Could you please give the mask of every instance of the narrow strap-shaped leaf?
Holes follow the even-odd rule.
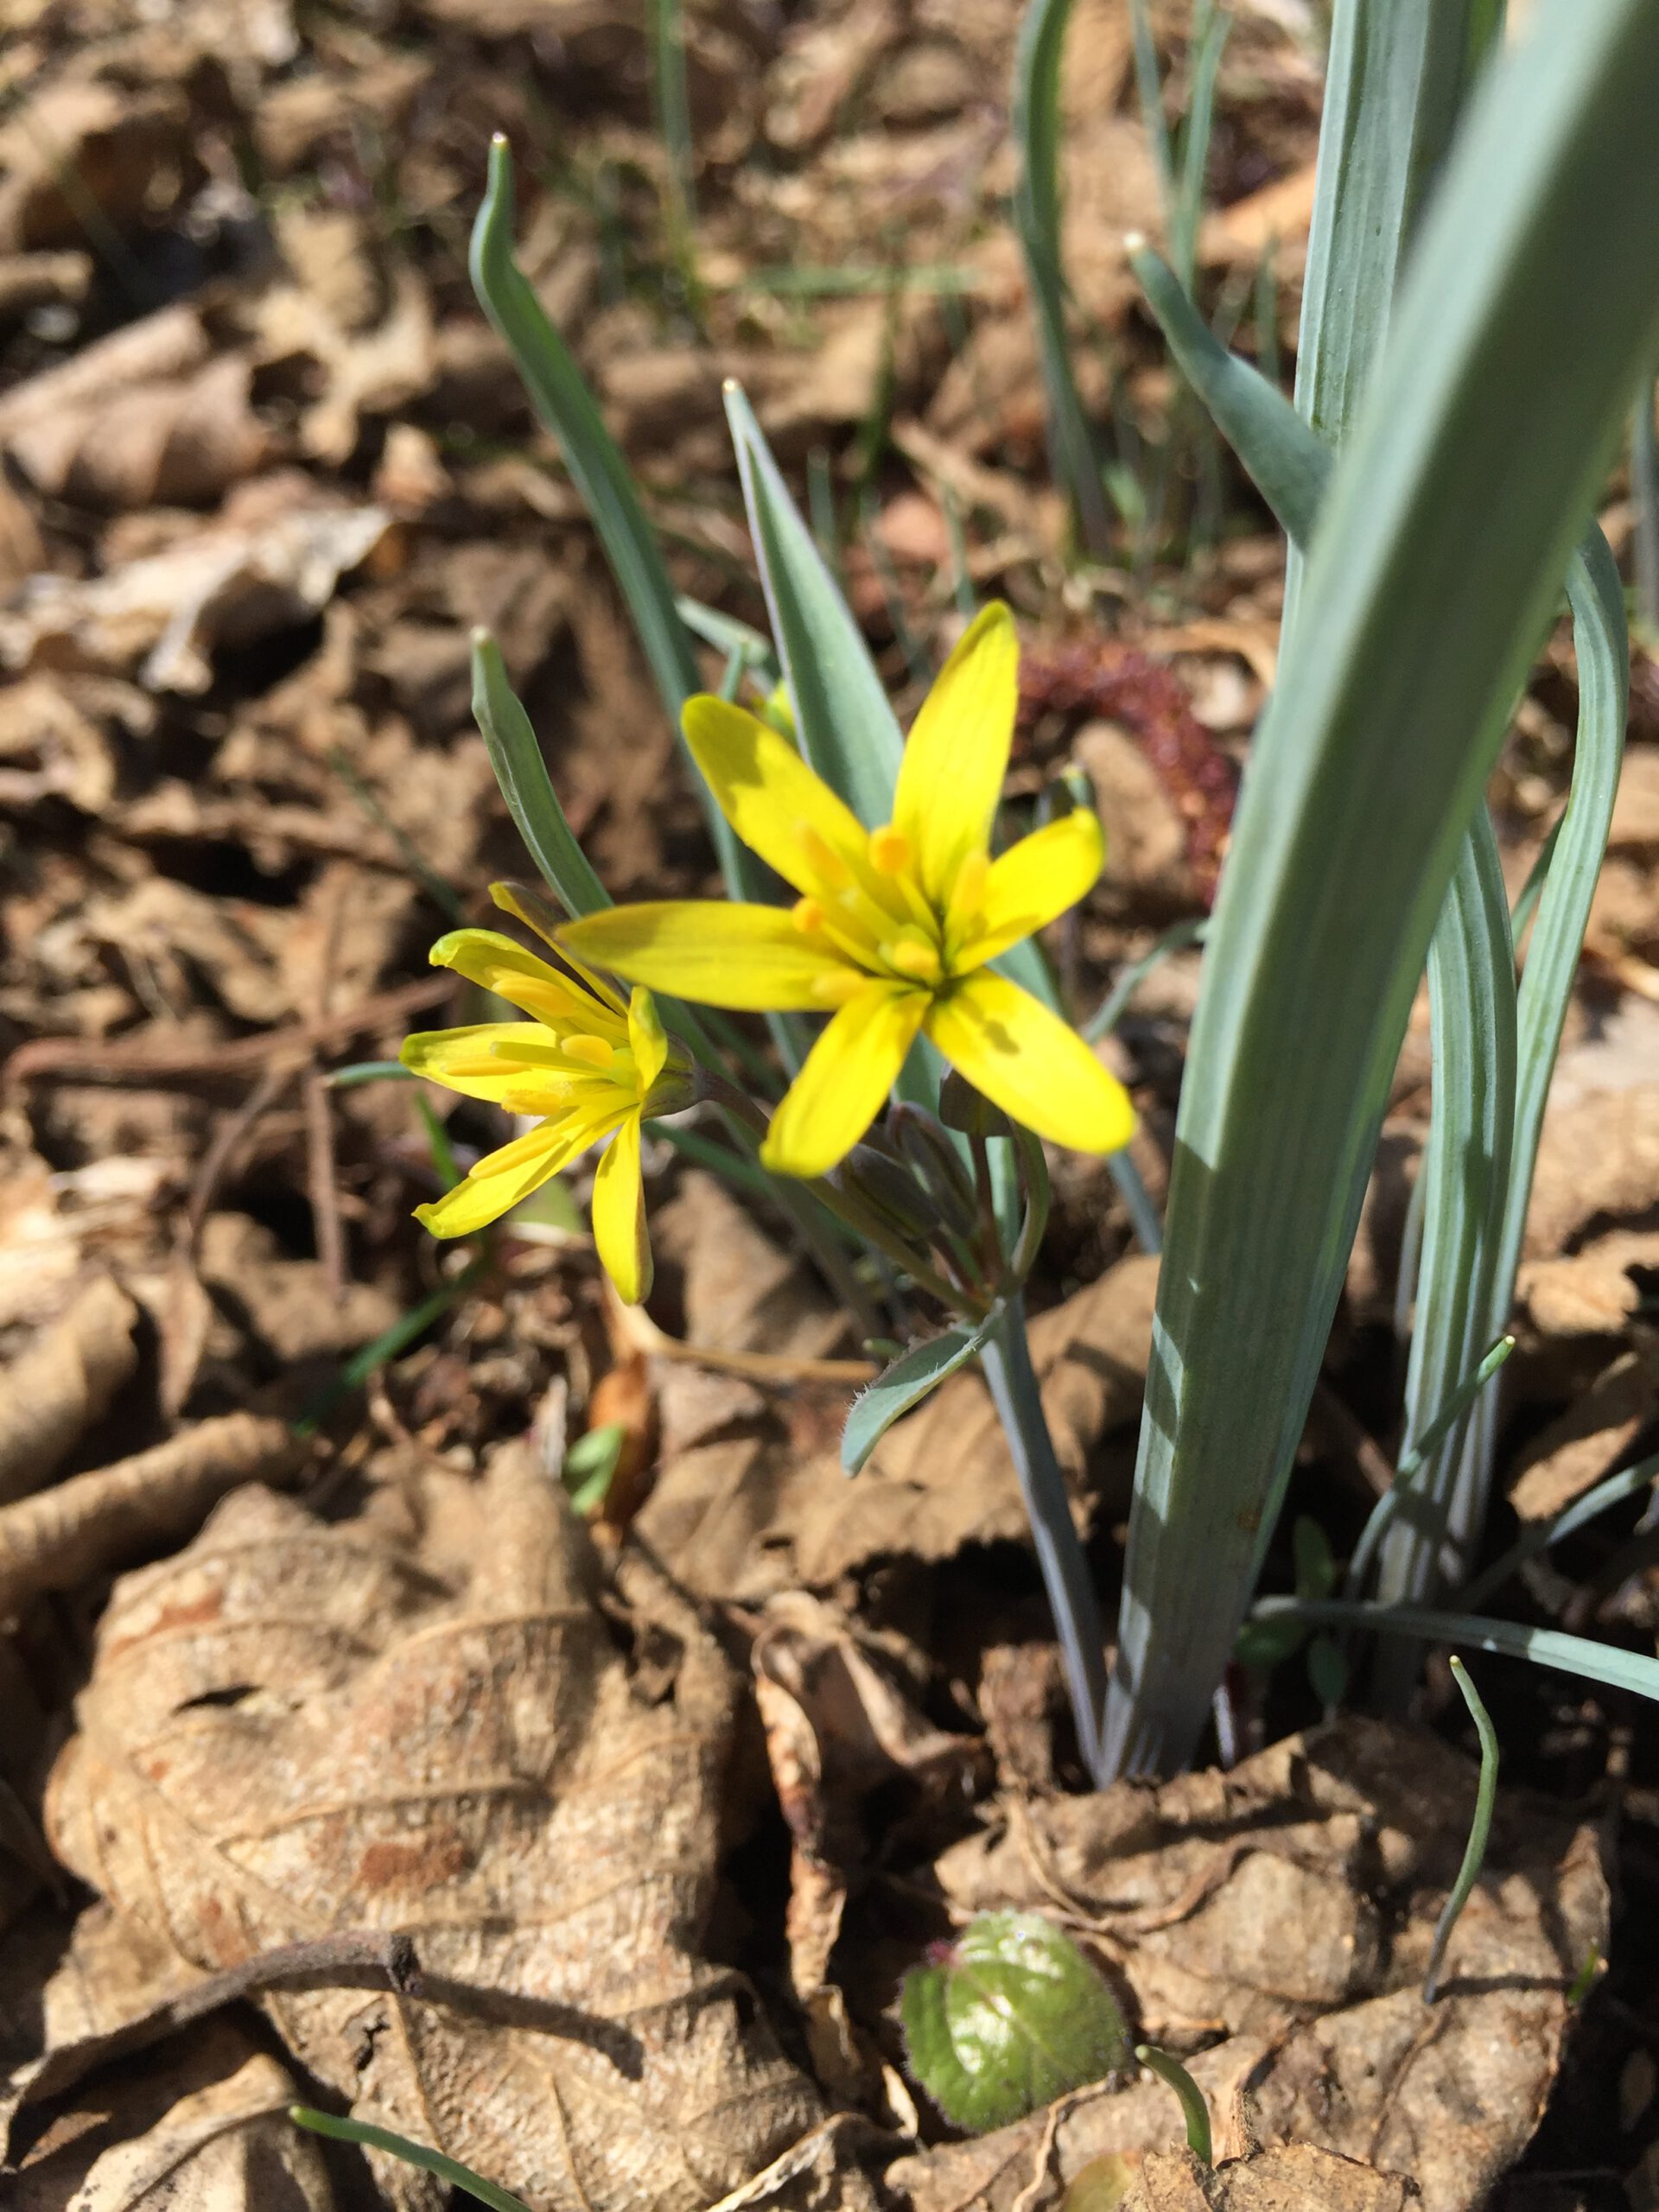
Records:
[[[1131,249],[1129,262],[1176,361],[1292,541],[1304,547],[1309,540],[1334,458],[1329,448],[1273,384],[1219,343],[1169,265],[1156,251],[1143,244]]]
[[[671,725],[678,736],[683,702],[700,687],[696,660],[654,535],[643,512],[631,474],[572,356],[513,257],[514,191],[512,157],[506,139],[499,134],[491,143],[487,189],[472,233],[470,264],[474,289],[485,312],[511,351],[538,416],[556,439],[616,577]],[[695,770],[692,779],[727,881],[734,896],[748,896],[754,879],[748,858]]]
[[[1257,1602],[1252,1618],[1263,1621],[1288,1616],[1312,1626],[1344,1628],[1457,1645],[1529,1660],[1533,1663],[1659,1701],[1659,1659],[1571,1634],[1478,1616],[1410,1606],[1388,1606],[1373,1602],[1272,1598]]]
[[[1059,152],[1063,127],[1059,88],[1061,59],[1073,0],[1031,0],[1020,26],[1016,48],[1010,124],[1020,165],[1013,202],[1014,225],[1023,253],[1038,334],[1046,403],[1050,467],[1056,483],[1071,499],[1080,537],[1088,551],[1103,557],[1111,548],[1111,526],[1095,435],[1071,369],[1071,350],[1066,330],[1060,227]]]
[[[1516,1070],[1511,1170],[1485,1324],[1489,1337],[1508,1325],[1513,1302],[1546,1106],[1597,882],[1605,852],[1621,770],[1629,706],[1629,644],[1621,579],[1600,529],[1592,524],[1567,569],[1567,590],[1579,671],[1580,707],[1572,785],[1539,899],[1518,996]],[[1484,1523],[1497,1440],[1497,1393],[1478,1404],[1468,1434],[1450,1515],[1450,1535],[1466,1552]]]
[[[902,748],[900,731],[868,647],[792,500],[748,402],[735,383],[727,384],[726,407],[775,641],[789,690],[801,749],[808,762],[870,829],[888,820]]]
[[[1648,0],[1545,0],[1529,37],[1492,66],[1419,235],[1383,357],[1334,471],[1281,678],[1258,732],[1212,927],[1180,1109],[1108,1745],[1115,1769],[1165,1769],[1191,1756],[1245,1606],[1319,1371],[1394,1063],[1437,913],[1508,714],[1617,438],[1636,375],[1659,338],[1659,227],[1625,219],[1629,207],[1659,202],[1659,15]],[[1576,337],[1569,354],[1538,345],[1538,300]]]
[[[1516,1056],[1516,987],[1508,901],[1491,819],[1479,802],[1431,944],[1428,963],[1434,1076],[1429,1139],[1422,1170],[1427,1185],[1414,1327],[1407,1382],[1407,1448],[1424,1459],[1407,1506],[1382,1546],[1376,1594],[1384,1603],[1421,1602],[1433,1594],[1468,1419],[1458,1418],[1430,1451],[1424,1445],[1426,1428],[1491,1344],[1490,1314],[1510,1173]],[[1397,1676],[1390,1687],[1396,1696],[1407,1687]],[[1382,1666],[1392,1674],[1394,1661],[1384,1653]]]
[[[329,2114],[302,2106],[289,2107],[289,2119],[311,2132],[335,2140],[375,2148],[457,2187],[495,2212],[530,2212],[523,2200],[457,2161],[388,2130],[365,2122]]]
[[[509,682],[498,644],[480,627],[472,632],[473,711],[485,741],[497,780],[518,832],[538,869],[573,918],[592,912],[613,903],[578,844],[551,785],[532,725]]]
[[[896,1420],[919,1405],[929,1395],[976,1354],[1001,1317],[1001,1308],[995,1306],[977,1325],[958,1324],[906,1351],[854,1401],[842,1433],[841,1456],[843,1471],[852,1476],[861,1471],[882,1436]]]

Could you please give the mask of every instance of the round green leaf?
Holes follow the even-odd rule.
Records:
[[[912,1970],[904,1980],[901,2010],[912,2073],[950,2120],[964,2128],[984,2132],[1009,2123],[1128,2063],[1128,2043],[1122,2012],[1103,1979],[1069,1936],[1037,1913],[999,1912],[979,1916],[945,1955]]]

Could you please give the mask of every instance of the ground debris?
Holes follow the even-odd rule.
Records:
[[[16,1499],[48,1481],[85,1430],[99,1421],[136,1368],[137,1354],[131,1337],[138,1310],[111,1277],[102,1274],[88,1284],[52,1329],[0,1373],[0,1503]]]

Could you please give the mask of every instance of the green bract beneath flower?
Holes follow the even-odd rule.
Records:
[[[462,1236],[496,1219],[588,1149],[603,1143],[593,1197],[594,1233],[601,1262],[623,1299],[635,1303],[648,1294],[652,1274],[640,1171],[640,1127],[645,1117],[678,1110],[691,1103],[693,1089],[688,1062],[669,1042],[649,990],[637,986],[627,1002],[599,976],[567,953],[575,974],[564,973],[504,935],[479,928],[450,931],[433,946],[429,958],[524,1010],[531,1020],[481,1024],[412,1035],[402,1046],[404,1065],[448,1088],[537,1120],[537,1127],[480,1160],[456,1188],[416,1214],[435,1236]],[[506,885],[491,889],[497,904],[537,928],[534,912]]]
[[[918,713],[906,747],[890,822],[868,831],[775,728],[732,703],[706,695],[689,701],[683,718],[688,745],[735,832],[800,894],[792,908],[747,903],[653,902],[597,912],[559,931],[559,944],[649,986],[731,1010],[823,1011],[832,1016],[774,1116],[761,1158],[787,1174],[819,1176],[843,1158],[880,1110],[918,1033],[925,1033],[980,1091],[1030,1129],[1083,1151],[1109,1152],[1128,1141],[1135,1119],[1126,1092],[1071,1028],[988,964],[1080,899],[1098,879],[1104,847],[1097,818],[1082,807],[993,858],[988,843],[1007,762],[1017,705],[1017,645],[1008,609],[994,604],[969,627]]]

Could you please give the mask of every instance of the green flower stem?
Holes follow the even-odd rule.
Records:
[[[982,1367],[1014,1459],[1057,1630],[1082,1755],[1096,1787],[1109,1781],[1101,1733],[1107,1682],[1103,1631],[1090,1571],[1074,1522],[1065,1482],[1055,1454],[1031,1358],[1022,1296],[1011,1296],[979,1353]]]
[[[1487,1847],[1494,1808],[1499,1758],[1497,1733],[1486,1708],[1459,1656],[1453,1654],[1448,1662],[1475,1725],[1480,1745],[1480,1768],[1473,1818],[1459,1872],[1437,1924],[1423,1992],[1425,2004],[1435,2002],[1448,1939],[1478,1880]]]
[[[975,1319],[982,1319],[988,1309],[984,1300],[977,1300],[949,1281],[853,1190],[824,1179],[800,1179],[797,1185],[779,1175],[772,1179],[779,1193],[793,1188],[810,1194],[866,1241],[878,1249],[950,1310],[962,1312]],[[698,1071],[701,1094],[721,1107],[734,1124],[741,1128],[757,1143],[766,1135],[767,1119],[758,1105],[714,1071],[703,1067]]]

